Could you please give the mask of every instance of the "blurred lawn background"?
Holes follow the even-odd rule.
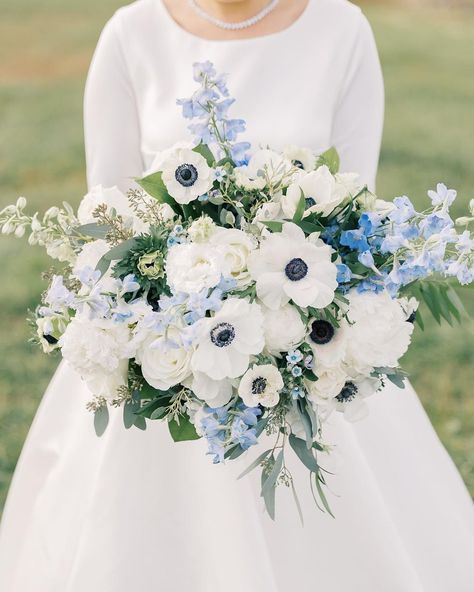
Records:
[[[82,98],[85,75],[101,27],[116,8],[125,3],[118,0],[82,0],[78,3],[61,0],[0,0],[0,207],[14,201],[18,195],[26,195],[32,208],[42,210],[65,199],[75,205],[85,191],[82,121]],[[378,42],[386,82],[386,121],[378,182],[378,194],[387,199],[406,192],[420,205],[426,199],[426,190],[440,180],[458,189],[459,199],[455,214],[460,215],[474,195],[474,11],[466,7],[454,9],[371,4],[364,6]],[[49,265],[41,250],[28,248],[25,241],[4,237],[0,242],[2,281],[0,293],[0,509],[3,503],[14,467],[33,416],[58,359],[46,357],[28,343],[29,329],[25,321],[26,309],[34,308],[44,287],[39,274]],[[424,333],[418,330],[405,365],[439,435],[453,457],[470,489],[474,494],[474,400],[472,396],[474,351],[474,321],[465,322],[461,330],[437,325],[432,321]],[[461,294],[470,310],[474,311],[472,299],[464,289]]]

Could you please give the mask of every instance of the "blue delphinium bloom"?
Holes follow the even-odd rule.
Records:
[[[47,292],[45,301],[54,312],[59,312],[64,308],[73,307],[75,300],[74,294],[64,286],[63,280],[63,276],[55,275]],[[91,268],[85,268],[88,270],[83,272],[89,274],[95,274]]]
[[[406,222],[415,216],[416,212],[414,207],[411,201],[407,196],[399,196],[392,201],[396,208],[389,213],[388,218],[393,222],[399,224]]]
[[[262,410],[258,407],[248,407],[241,403],[238,407],[238,416],[249,426],[255,426],[258,421],[258,417],[262,414]]]
[[[372,235],[376,229],[380,227],[381,223],[381,217],[379,214],[370,212],[365,212],[360,215],[359,221],[359,227],[363,229],[364,233],[368,236]]]
[[[438,183],[436,189],[437,190],[428,190],[427,194],[431,201],[434,206],[443,205],[446,207],[450,207],[455,200],[457,196],[456,190],[450,189],[443,183]]]
[[[350,269],[347,265],[343,264],[338,264],[336,265],[337,269],[337,275],[336,279],[339,284],[344,283],[346,283],[350,281],[352,277],[352,273]]]
[[[231,437],[234,442],[239,443],[242,448],[246,450],[251,446],[257,444],[257,439],[256,430],[253,428],[249,428],[247,424],[240,417],[236,417],[231,425]]]
[[[326,227],[321,233],[320,238],[327,244],[331,246],[336,246],[335,237],[339,230],[339,226],[336,222]]]
[[[357,285],[357,290],[359,293],[370,292],[378,293],[384,290],[384,282],[380,276],[371,276],[363,280]]]
[[[360,229],[342,231],[340,240],[341,244],[357,251],[362,252],[369,250],[370,247],[363,229],[359,228]]]
[[[434,212],[429,215],[420,222],[420,229],[424,237],[428,238],[434,234],[438,234],[444,230],[444,229],[452,227],[454,223],[449,214],[441,212]]]

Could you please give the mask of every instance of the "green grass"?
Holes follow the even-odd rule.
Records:
[[[86,70],[101,26],[121,2],[114,0],[67,2],[60,0],[0,0],[0,114],[0,206],[13,202],[19,194],[27,195],[32,208],[44,209],[64,199],[76,204],[85,189],[82,126],[82,93]],[[474,15],[369,6],[366,12],[375,30],[385,75],[387,96],[386,122],[377,191],[385,198],[407,192],[418,204],[425,198],[426,189],[441,179],[460,191],[458,215],[474,195],[472,105],[474,100],[473,55]],[[0,302],[0,508],[20,450],[32,418],[57,361],[43,355],[27,342],[29,330],[24,319],[26,310],[34,307],[44,286],[39,274],[49,263],[40,250],[28,248],[22,241],[4,237],[0,242],[3,278]],[[472,493],[474,489],[473,431],[474,407],[470,389],[474,379],[473,322],[464,323],[462,330],[436,326],[432,321],[424,333],[419,330],[405,364],[437,430],[461,471]],[[467,305],[474,311],[472,299]]]

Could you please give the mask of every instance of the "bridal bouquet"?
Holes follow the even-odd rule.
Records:
[[[469,231],[456,232],[455,225],[468,227],[474,215],[453,221],[448,211],[457,193],[441,184],[427,194],[430,201],[423,212],[417,212],[406,195],[389,202],[378,198],[359,182],[357,173],[338,173],[338,156],[333,148],[320,155],[295,145],[278,152],[266,147],[251,151],[249,143],[236,141],[246,122],[227,116],[232,102],[223,76],[208,62],[194,65],[194,79],[200,85],[191,98],[178,101],[195,139],[158,153],[149,173],[124,195],[116,188],[95,187],[85,196],[76,212],[67,204],[49,209],[43,217],[26,215],[24,197],[0,213],[3,233],[22,236],[28,228],[30,244],[44,245],[49,256],[63,263],[62,270],[47,272],[49,285],[34,316],[38,339],[47,353],[57,349],[81,376],[91,391],[90,406],[99,435],[106,429],[109,407],[123,407],[124,427],[146,428],[146,419],[166,421],[174,441],[205,438],[213,463],[235,459],[262,439],[271,442],[246,471],[262,468],[262,494],[269,514],[274,518],[276,485],[295,487],[284,458],[290,448],[311,474],[315,501],[330,512],[324,493],[325,473],[319,454],[329,450],[324,440],[324,423],[331,413],[340,413],[351,422],[367,413],[367,399],[390,381],[402,387],[405,375],[398,362],[409,347],[415,320],[422,326],[418,305],[421,298],[437,319],[460,320],[463,307],[450,282],[471,283],[474,276],[474,242]]]

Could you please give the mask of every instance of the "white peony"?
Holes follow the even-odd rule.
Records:
[[[191,370],[190,366],[192,354],[192,350],[176,346],[179,341],[179,329],[174,328],[170,328],[166,336],[152,337],[145,341],[138,350],[136,357],[141,366],[143,376],[150,385],[157,389],[165,391],[185,380],[191,374]],[[172,339],[173,343],[169,343]]]
[[[352,289],[348,295],[349,303],[348,318],[350,325],[348,343],[347,363],[359,371],[365,373],[376,367],[396,367],[400,358],[407,350],[410,343],[413,330],[413,324],[407,321],[407,314],[398,300],[392,299],[386,291],[377,294],[372,292],[359,293]]]
[[[248,164],[234,169],[234,179],[237,186],[247,190],[261,190],[268,184],[276,185],[281,182],[282,178],[290,172],[292,168],[291,162],[280,154],[268,149],[263,149],[255,152],[250,159]]]
[[[214,380],[220,380],[224,378],[235,378],[241,376],[248,368],[251,355],[255,355],[261,352],[264,346],[263,317],[260,306],[255,303],[250,303],[243,299],[229,298],[214,317],[201,319],[194,326],[197,332],[196,349],[192,361],[193,371],[202,372]]]
[[[108,206],[108,213],[113,208],[118,215],[122,216],[125,224],[133,229],[136,234],[144,233],[149,230],[149,225],[145,223],[140,219],[135,216],[128,199],[116,186],[105,189],[102,185],[96,185],[84,197],[78,207],[77,215],[80,223],[85,224],[94,223],[98,221],[93,215],[93,213],[99,205],[104,204]]]
[[[305,238],[303,231],[296,225],[292,223],[284,223],[281,233],[274,233],[263,239],[262,243],[259,249],[252,252],[249,258],[249,270],[256,283],[257,295],[266,306],[274,310],[279,308],[291,300],[296,304],[303,307],[310,306],[323,309],[333,301],[335,291],[338,285],[336,278],[337,274],[337,269],[335,264],[331,262],[332,249],[328,246],[323,244],[315,244]]]
[[[130,345],[130,332],[127,324],[105,319],[90,320],[82,316],[75,316],[67,327],[59,342],[63,356],[80,375],[94,395],[109,398],[115,398],[118,387],[127,384],[128,360],[134,353]]]
[[[279,393],[284,385],[283,379],[278,369],[271,364],[266,364],[262,365],[254,365],[248,369],[242,378],[239,385],[238,392],[244,403],[249,407],[254,407],[260,405],[267,407],[274,407],[279,401]]]
[[[225,405],[231,400],[233,389],[232,381],[226,378],[219,380],[214,380],[205,374],[197,371],[193,373],[192,380],[190,384],[190,388],[198,398],[206,402],[207,405],[212,408]]]
[[[295,166],[306,171],[310,171],[315,169],[316,163],[316,156],[310,149],[294,145],[290,145],[285,147],[283,151],[283,155]]]
[[[176,292],[196,293],[206,288],[211,288],[216,286],[220,282],[222,274],[225,270],[225,263],[222,254],[213,247],[206,243],[192,243],[188,244],[178,244],[169,249],[166,261],[166,269],[168,285]]]
[[[297,176],[288,188],[285,196],[282,197],[281,204],[283,211],[288,218],[292,219],[295,213],[303,192],[306,203],[306,208],[304,217],[314,212],[327,216],[331,214],[336,207],[342,203],[348,194],[345,190],[342,184],[338,185],[335,178],[330,171],[327,166],[323,165],[317,169],[308,173],[302,172]]]
[[[266,347],[271,354],[277,355],[281,352],[285,352],[295,348],[299,345],[304,338],[306,333],[306,327],[302,320],[300,315],[296,308],[289,303],[280,308],[273,310],[263,306],[262,309],[264,316],[264,325],[265,341]]]
[[[249,235],[238,229],[229,229],[218,227],[212,234],[209,241],[210,247],[214,247],[218,253],[222,255],[224,263],[226,276],[236,281],[237,287],[245,287],[252,281],[248,269],[248,259],[250,254],[255,247],[255,245]]]
[[[345,383],[348,377],[347,373],[343,366],[339,365],[327,368],[316,366],[312,369],[318,377],[318,381],[306,381],[306,386],[308,390],[308,395],[311,401],[316,404],[325,401],[338,395]]]
[[[209,166],[203,156],[192,150],[184,148],[173,151],[162,163],[162,178],[171,197],[181,204],[188,204],[207,192],[212,187],[214,176],[213,171]]]

